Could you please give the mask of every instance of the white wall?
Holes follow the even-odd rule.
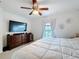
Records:
[[[79,33],[79,22],[78,24],[79,20],[79,12],[73,11],[72,12],[68,11],[70,12],[58,13],[60,14],[55,14],[52,16],[45,17],[41,17],[36,19],[35,18],[31,20],[32,27],[32,31],[34,35],[35,39],[38,39],[42,37],[43,27],[44,23],[48,22],[52,22],[50,23],[54,24],[55,28],[54,29],[54,36],[59,37],[71,37],[75,35],[77,33]],[[67,23],[67,19],[70,19],[71,20],[70,23]],[[62,24],[64,28],[63,29],[59,27],[61,27]],[[56,21],[56,25],[55,23]]]
[[[69,12],[60,14],[55,16],[56,20],[56,24],[55,31],[54,30],[56,37],[72,37],[77,33],[79,33],[79,12],[73,11],[75,12]],[[62,30],[60,27],[62,24],[64,28]],[[70,20],[70,22],[68,24],[67,21],[69,18]]]
[[[40,39],[42,37],[43,27],[44,23],[48,22],[52,22],[50,23],[54,24],[55,28],[54,32],[54,36],[59,37],[70,37],[74,36],[75,33],[79,33],[79,22],[78,24],[79,20],[79,12],[70,12],[64,13],[54,14],[53,16],[43,17],[35,17],[30,20],[29,21],[30,17],[29,19],[27,18],[21,17],[23,16],[13,14],[6,11],[1,12],[3,11],[0,9],[0,51],[3,49],[1,48],[3,43],[3,46],[6,46],[6,39],[7,41],[6,36],[8,32],[9,20],[13,20],[22,22],[26,22],[28,24],[28,28],[27,31],[30,32],[31,30],[34,35],[34,39],[37,40],[35,39]],[[69,23],[66,22],[67,19],[71,19],[71,22]],[[64,29],[61,29],[60,26],[61,24],[64,25]],[[56,19],[56,24],[55,22]]]
[[[41,38],[42,36],[43,30],[44,26],[43,28],[44,23],[51,22],[51,23],[56,22],[54,20],[56,19],[52,18],[52,16],[49,17],[42,17],[38,18],[40,17],[36,18],[32,18],[31,21],[31,27],[32,29],[31,30],[34,35],[34,39],[36,40]]]
[[[3,36],[2,34],[3,44],[4,48],[7,44],[7,40],[6,36],[9,32],[8,33],[9,25],[9,20],[12,20],[22,22],[27,23],[27,32],[30,32],[31,27],[30,22],[30,20],[19,15],[17,15],[10,13],[6,11],[3,11],[3,16],[4,14],[3,18],[4,16],[3,20],[5,21],[1,22],[0,20],[0,22],[4,24],[0,26],[2,26],[2,30]]]
[[[2,32],[3,28],[2,30],[3,27],[2,24],[3,26],[3,13],[1,12],[3,12],[1,8],[0,9],[0,54],[2,51],[3,42],[2,37],[3,33]]]

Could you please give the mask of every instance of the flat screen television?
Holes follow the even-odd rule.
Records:
[[[9,23],[9,32],[23,32],[27,31],[27,24],[22,22],[14,21],[10,20]]]

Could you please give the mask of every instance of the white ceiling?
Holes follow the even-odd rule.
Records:
[[[49,8],[49,11],[45,11],[44,13],[44,11],[42,12],[44,16],[53,15],[51,14],[62,12],[69,11],[73,10],[71,11],[75,10],[79,10],[79,0],[38,0],[39,6],[40,7],[44,7],[44,6]],[[22,16],[30,16],[28,14],[32,11],[30,10],[25,10],[20,8],[21,6],[32,7],[32,0],[2,0],[2,5],[1,5],[3,9],[9,12],[10,12],[21,15]]]

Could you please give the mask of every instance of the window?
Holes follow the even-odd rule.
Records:
[[[46,23],[44,27],[43,38],[52,38],[52,27],[50,23]]]

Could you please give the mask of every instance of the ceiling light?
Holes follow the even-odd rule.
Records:
[[[38,15],[38,11],[37,10],[33,10],[33,14]]]

